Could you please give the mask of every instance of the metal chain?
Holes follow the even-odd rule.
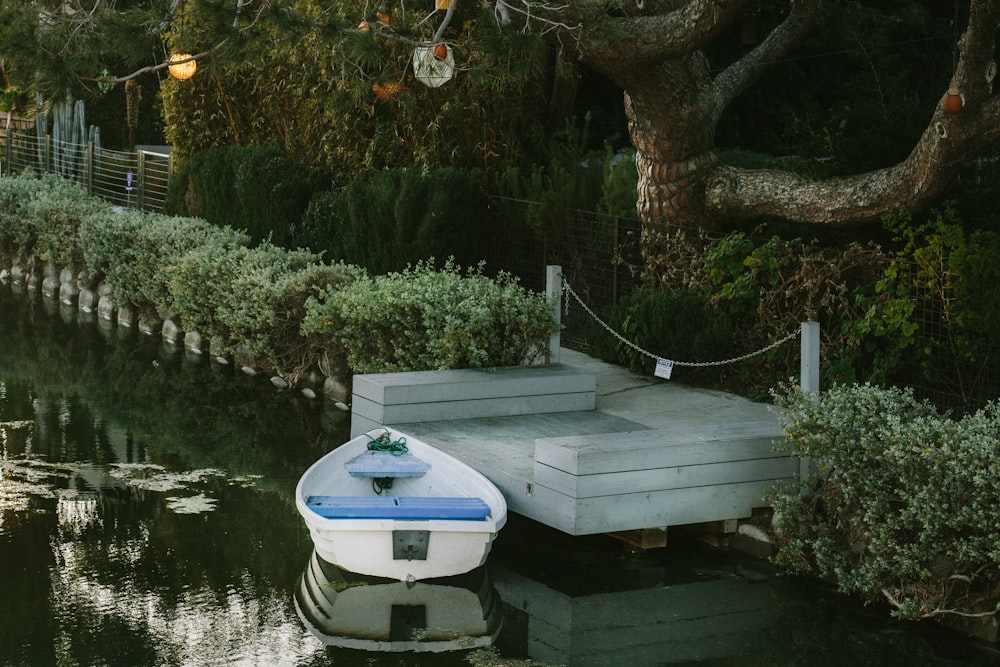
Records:
[[[736,357],[724,360],[708,362],[695,362],[673,361],[673,365],[679,367],[703,367],[720,366],[740,362],[770,351],[800,335],[800,330],[795,330],[782,338],[759,350]],[[638,352],[654,360],[658,360],[664,357],[654,354],[642,348],[625,338],[604,321],[591,309],[585,303],[564,278],[563,286],[568,293],[573,296],[583,309],[597,322],[617,339],[624,344]]]

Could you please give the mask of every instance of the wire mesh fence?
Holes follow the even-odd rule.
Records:
[[[632,291],[638,283],[629,266],[637,263],[641,225],[638,219],[577,210],[565,212],[566,224],[561,226],[557,234],[539,235],[529,222],[533,209],[541,208],[541,203],[496,197],[492,203],[491,235],[487,253],[489,267],[516,275],[525,287],[542,292],[545,288],[545,266],[561,265],[564,278],[588,305],[601,315],[605,315],[625,295]],[[564,299],[563,339],[583,344],[590,317],[574,300]]]
[[[170,156],[165,152],[146,150],[130,152],[105,149],[92,143],[78,144],[56,140],[48,135],[38,135],[35,131],[11,129],[0,135],[0,157],[3,174],[10,175],[30,169],[40,174],[53,173],[81,184],[89,194],[100,197],[117,206],[156,212],[162,211],[165,204],[171,169]]]
[[[908,267],[911,276],[908,282],[916,306],[913,319],[919,326],[918,343],[907,357],[897,375],[900,384],[912,387],[916,395],[957,414],[972,412],[992,401],[1000,401],[1000,330],[995,326],[996,316],[992,319],[994,326],[970,326],[960,314],[961,307],[974,309],[991,302],[982,295],[957,292],[953,286],[959,282],[949,277],[935,286],[918,279],[916,267]]]
[[[545,265],[561,265],[564,277],[582,301],[599,316],[604,317],[640,283],[628,267],[640,265],[641,223],[638,219],[583,211],[564,212],[557,233],[543,234],[529,222],[542,203],[496,198],[491,208],[488,266],[515,274],[526,287],[540,291],[545,289]],[[954,292],[925,289],[912,268],[913,276],[905,280],[915,305],[911,320],[917,326],[916,343],[906,350],[902,363],[891,376],[893,384],[912,387],[917,395],[956,413],[971,412],[1000,397],[1000,328],[971,329],[953,317]],[[587,338],[603,334],[593,326],[593,318],[573,299],[564,298],[563,341],[586,349],[592,344]],[[714,242],[718,237],[701,236],[706,244]],[[962,298],[976,300],[978,296],[966,294]],[[958,279],[948,279],[945,284],[956,284]],[[787,332],[774,331],[775,339]]]

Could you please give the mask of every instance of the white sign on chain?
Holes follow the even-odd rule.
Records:
[[[654,372],[654,376],[663,378],[668,380],[670,379],[674,363],[673,361],[661,358],[658,358]]]

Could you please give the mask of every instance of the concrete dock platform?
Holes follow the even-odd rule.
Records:
[[[594,409],[391,423],[396,428],[456,456],[484,474],[504,493],[510,510],[572,535],[642,530],[749,517],[754,508],[766,506],[764,493],[779,481],[795,481],[799,461],[773,451],[773,444],[784,437],[771,407],[724,392],[696,388],[637,374],[564,347],[554,371],[586,383],[588,374],[597,379]]]

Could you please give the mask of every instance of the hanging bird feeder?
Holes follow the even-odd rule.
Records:
[[[435,0],[435,10],[447,10],[450,6],[451,0]]]
[[[417,47],[414,52],[413,59],[413,67],[415,78],[426,86],[433,88],[439,87],[453,78],[454,74],[454,57],[451,47],[446,44],[440,43],[431,47]]]
[[[193,77],[197,69],[197,62],[189,53],[174,53],[169,60],[168,71],[171,76],[178,80],[187,80]]]

